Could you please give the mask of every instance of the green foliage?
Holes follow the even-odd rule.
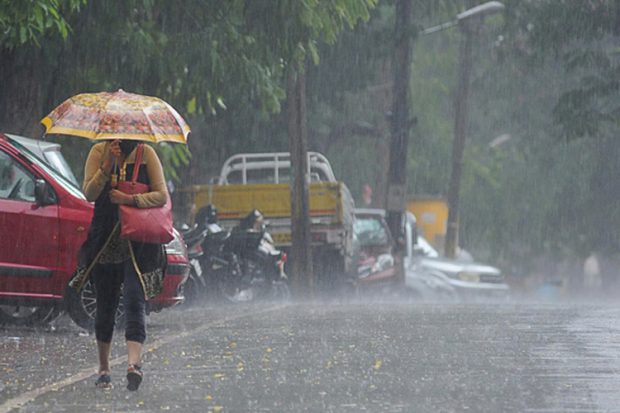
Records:
[[[166,143],[163,143],[156,146],[160,158],[164,167],[164,175],[170,180],[178,184],[182,182],[181,178],[177,172],[179,169],[188,165],[190,161],[191,155],[187,146],[185,145],[178,145]]]
[[[508,28],[511,34],[511,47],[517,45],[522,53],[532,61],[545,61],[551,59],[559,59],[563,64],[562,71],[568,76],[572,75],[576,77],[573,87],[562,94],[558,100],[553,113],[553,117],[562,130],[561,136],[567,139],[599,136],[604,124],[617,124],[617,115],[620,110],[618,75],[620,68],[617,45],[620,23],[620,3],[613,0],[575,1],[564,1],[560,2],[549,0],[525,3],[513,0],[509,2],[509,21]]]
[[[370,15],[370,10],[376,6],[378,0],[333,0],[329,1],[311,0],[278,0],[269,2],[254,1],[246,3],[246,24],[256,33],[260,44],[267,44],[287,62],[295,59],[299,60],[310,56],[314,63],[318,63],[318,50],[317,46],[319,42],[334,43],[345,28],[353,29],[359,21],[367,21]]]
[[[617,156],[620,146],[615,115],[618,109],[617,62],[613,45],[615,36],[606,22],[616,14],[613,2],[516,2],[507,2],[505,25],[499,38],[480,37],[479,44],[494,44],[492,54],[481,48],[490,58],[477,60],[472,89],[469,138],[466,156],[466,176],[462,187],[461,232],[463,243],[506,262],[518,263],[526,271],[534,256],[549,255],[559,257],[566,254],[584,256],[594,249],[609,253],[617,250],[620,245],[615,229],[620,216],[619,199],[614,177],[618,172]],[[506,133],[512,137],[507,142],[493,149],[487,145],[497,136]],[[597,139],[575,139],[587,136]]]
[[[362,187],[367,183],[374,187],[376,197],[380,197],[382,188],[385,184],[387,165],[386,151],[389,140],[389,114],[392,109],[391,90],[392,72],[388,63],[392,56],[394,42],[394,2],[384,2],[372,11],[369,22],[343,34],[335,45],[321,48],[321,64],[308,70],[309,138],[311,148],[325,152],[331,160],[338,175],[348,184],[356,198],[360,199]],[[417,38],[414,45],[412,89],[412,116],[419,121],[412,129],[408,176],[410,193],[442,193],[449,173],[445,166],[450,154],[448,145],[451,141],[452,121],[445,114],[452,106],[445,103],[454,82],[455,47],[441,54],[437,53],[436,37]],[[461,10],[459,1],[438,1],[414,0],[414,26],[419,29],[450,20]]]
[[[614,229],[619,221],[619,190],[613,185],[618,163],[613,136],[617,77],[609,34],[600,38],[592,25],[583,33],[576,29],[556,57],[542,42],[532,42],[532,20],[543,21],[555,12],[537,15],[541,6],[574,9],[577,3],[565,5],[555,2],[519,2],[508,2],[505,19],[488,19],[477,35],[474,50],[474,71],[470,96],[470,112],[464,174],[461,189],[461,244],[478,256],[516,271],[527,271],[533,257],[571,253],[579,256],[594,248],[611,252],[620,244]],[[389,139],[382,116],[388,106],[376,92],[391,77],[380,64],[390,57],[390,6],[377,8],[370,22],[343,36],[337,44],[322,54],[321,65],[309,72],[312,115],[309,122],[314,148],[326,148],[337,172],[349,185],[358,199],[363,183],[381,183],[375,178],[384,174],[381,148]],[[408,181],[410,194],[445,194],[448,186],[454,117],[453,106],[458,64],[459,31],[453,29],[418,38],[414,45],[412,80],[412,115],[417,119],[409,146]],[[430,12],[431,3],[416,17],[416,27],[428,27],[446,21],[466,7],[453,2]],[[554,138],[588,127],[588,133],[607,138],[603,149],[597,142],[559,142]],[[558,125],[558,112],[565,112],[563,99],[570,99],[573,90],[584,90],[582,96],[573,95],[570,105],[580,105]],[[489,145],[497,137],[504,134],[511,137],[497,148]],[[372,125],[374,129],[356,127],[364,123]],[[583,111],[583,107],[597,110],[593,114]],[[555,10],[559,17],[567,12]]]
[[[319,48],[323,42],[334,42],[340,32],[367,18],[376,0],[293,1],[283,0],[265,2],[249,0],[190,0],[179,2],[164,0],[52,0],[19,4],[54,5],[53,13],[62,7],[79,12],[64,16],[61,23],[73,29],[68,38],[40,36],[41,52],[37,54],[27,47],[17,47],[9,60],[5,60],[6,70],[12,77],[4,79],[10,86],[0,98],[0,103],[17,104],[10,96],[23,85],[27,74],[14,71],[9,65],[27,61],[29,67],[45,67],[45,71],[28,80],[37,83],[37,90],[43,91],[41,109],[24,111],[24,116],[33,116],[32,124],[66,98],[79,92],[124,89],[128,91],[162,97],[191,119],[190,149],[195,154],[192,168],[198,168],[198,176],[205,172],[206,162],[220,163],[231,152],[253,148],[260,150],[262,144],[278,145],[286,141],[281,129],[277,129],[267,137],[259,136],[266,129],[275,129],[266,124],[269,117],[280,112],[285,95],[283,83],[288,64],[297,56],[309,56],[318,63]],[[31,16],[30,9],[5,2],[0,10],[20,16]],[[14,118],[0,115],[0,126],[14,125]],[[161,156],[172,166],[181,165],[176,156]],[[16,19],[4,20],[13,34]]]
[[[48,33],[57,33],[63,38],[67,38],[70,28],[64,15],[77,11],[86,0],[36,0],[28,1],[0,0],[0,48],[12,49],[18,46],[30,43],[39,44],[39,40]]]

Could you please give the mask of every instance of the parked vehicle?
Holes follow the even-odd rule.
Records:
[[[243,153],[232,156],[223,164],[217,183],[212,185],[198,185],[184,190],[193,197],[193,208],[197,211],[211,204],[218,208],[222,226],[230,230],[238,224],[240,219],[254,209],[261,211],[270,223],[270,232],[276,248],[288,251],[291,245],[290,161],[290,153]],[[335,177],[329,161],[322,154],[315,152],[308,152],[309,198],[309,212],[311,219],[311,238],[315,273],[332,277],[340,277],[355,271],[353,260],[353,238],[354,202],[346,185]]]
[[[191,228],[185,225],[182,229],[183,238],[187,247],[190,266],[190,270],[188,278],[184,286],[184,305],[190,306],[196,304],[204,298],[209,293],[209,287],[207,282],[206,275],[202,267],[201,258],[204,254],[202,245],[209,233],[205,217],[197,216],[195,224]]]
[[[257,300],[286,300],[291,296],[284,268],[286,260],[286,253],[276,249],[270,236],[265,227],[262,214],[258,211],[254,210],[241,220],[239,224],[230,231],[225,230],[216,223],[217,213],[212,206],[208,206],[210,219],[208,227],[208,233],[203,244],[204,254],[200,257],[201,265],[206,275],[208,285],[215,286],[220,296],[232,303],[249,302]]]
[[[16,138],[12,135],[0,134],[0,321],[21,324],[33,324],[49,322],[58,316],[70,299],[67,295],[67,284],[76,266],[77,251],[85,239],[93,212],[93,205],[86,200],[80,189],[59,165],[67,165],[61,153],[57,150],[51,159],[56,158],[61,163],[56,163],[40,153],[48,154],[49,145],[22,137]],[[178,233],[174,240],[167,246],[168,262],[163,292],[149,301],[150,311],[156,311],[183,301],[182,288],[189,270],[186,250]],[[78,298],[85,313],[92,317],[93,300],[92,287],[87,287]]]
[[[413,244],[412,239],[407,241],[408,247],[405,277],[405,285],[412,289],[421,289],[429,287],[440,296],[448,298],[457,298],[461,300],[473,300],[483,298],[506,298],[509,293],[509,287],[504,281],[504,276],[499,268],[473,261],[449,259],[440,255],[423,236],[417,235]],[[405,221],[405,233],[414,234],[415,218],[412,213],[407,213]]]
[[[427,244],[420,244],[418,236],[414,215],[410,214],[406,214],[404,222],[403,237],[405,241],[404,276],[404,287],[402,291],[406,298],[417,300],[444,301],[454,302],[459,300],[458,294],[455,288],[451,285],[449,277],[440,271],[425,268],[421,263],[417,256],[425,254],[434,257],[439,257],[434,249]],[[422,247],[430,247],[428,250]]]
[[[11,134],[4,135],[12,142],[15,144],[21,145],[40,158],[45,161],[76,186],[81,187],[71,168],[68,164],[61,151],[61,144],[42,140],[38,140]]]
[[[356,246],[357,272],[356,287],[363,288],[378,285],[392,284],[400,280],[398,269],[395,265],[395,260],[392,252],[394,239],[385,220],[385,209],[355,209],[354,233]]]

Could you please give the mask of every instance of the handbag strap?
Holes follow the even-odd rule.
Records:
[[[132,181],[131,182],[135,184],[137,181],[139,169],[141,165],[143,154],[144,146],[145,145],[141,143],[137,145],[136,152],[135,160],[132,177]]]

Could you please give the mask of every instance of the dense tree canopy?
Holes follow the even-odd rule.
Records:
[[[227,1],[188,1],[179,3],[160,0],[84,1],[83,7],[77,8],[78,3],[71,3],[73,13],[63,18],[62,24],[71,26],[71,36],[48,36],[14,50],[11,43],[2,43],[0,70],[5,86],[0,93],[0,101],[13,109],[0,115],[1,129],[37,135],[39,130],[38,120],[58,103],[75,93],[123,88],[129,91],[160,96],[191,118],[195,133],[190,141],[193,153],[218,163],[220,154],[251,143],[257,138],[251,136],[252,125],[269,114],[278,113],[285,95],[283,86],[284,72],[289,61],[297,54],[308,54],[317,59],[316,45],[323,41],[333,42],[339,32],[366,18],[375,0],[358,1],[342,0],[323,2],[311,0],[258,2],[241,0]],[[204,175],[205,169],[198,165],[197,174]],[[201,135],[208,125],[208,139]]]

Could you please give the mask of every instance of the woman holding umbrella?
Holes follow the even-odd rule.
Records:
[[[79,290],[88,277],[92,276],[96,291],[97,308],[95,318],[95,326],[99,363],[98,377],[95,384],[103,388],[111,388],[110,365],[111,345],[120,292],[122,288],[125,317],[125,336],[127,348],[127,388],[133,391],[138,389],[142,381],[141,358],[142,348],[146,338],[146,301],[161,291],[166,262],[164,245],[131,241],[121,236],[118,205],[130,205],[140,208],[151,208],[163,206],[169,198],[161,163],[154,149],[138,141],[156,142],[162,140],[185,142],[189,129],[186,123],[171,106],[157,98],[118,91],[114,93],[81,94],[67,100],[41,121],[48,128],[46,133],[69,134],[102,140],[92,146],[85,164],[83,190],[87,200],[96,202],[87,240],[79,251],[77,272],[70,285]],[[134,175],[134,168],[138,168],[137,181],[149,186],[149,192],[131,195],[116,189],[117,182],[128,180]],[[143,146],[140,165],[135,164],[138,145]]]
[[[146,338],[146,296],[155,296],[160,290],[166,261],[162,245],[132,242],[121,239],[117,205],[124,204],[145,208],[163,206],[168,196],[163,171],[156,153],[150,146],[145,144],[142,170],[139,174],[139,181],[150,186],[151,192],[131,196],[113,188],[114,179],[125,180],[137,166],[134,164],[137,141],[115,141],[98,143],[91,148],[85,167],[83,190],[88,200],[96,203],[86,248],[92,253],[100,255],[91,271],[97,295],[97,309],[95,319],[95,329],[99,358],[99,376],[96,385],[107,388],[110,384],[110,367],[109,362],[116,310],[119,303],[119,293],[122,284],[125,315],[125,334],[128,356],[127,386],[129,390],[137,390],[142,380],[141,361],[142,346]],[[119,178],[114,178],[113,164],[121,165]],[[145,291],[150,285],[155,291]]]

